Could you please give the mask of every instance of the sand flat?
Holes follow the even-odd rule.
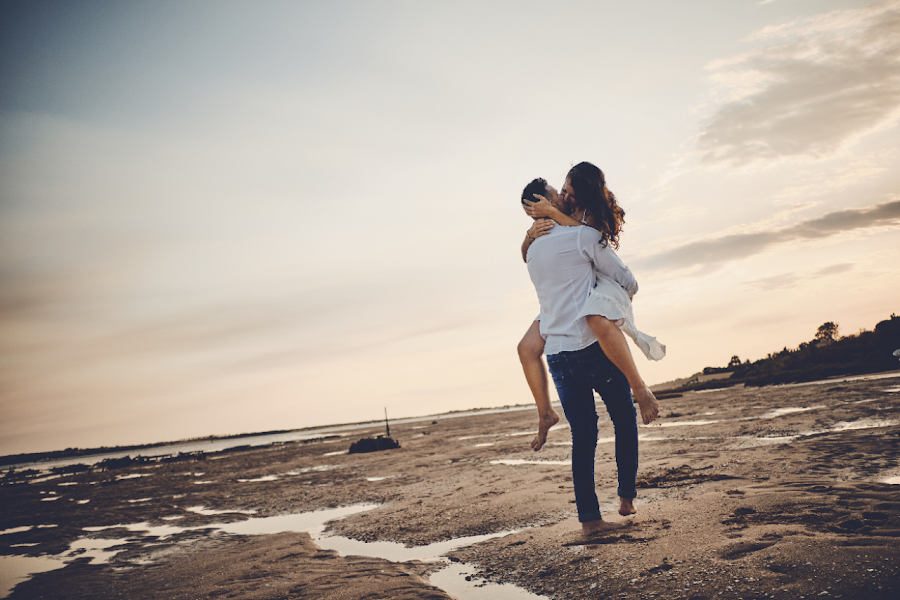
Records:
[[[900,476],[900,406],[883,381],[857,380],[829,385],[726,389],[661,401],[662,423],[682,426],[641,427],[642,443],[637,517],[625,518],[608,511],[609,520],[632,523],[627,529],[585,540],[577,531],[569,466],[568,427],[555,428],[542,452],[531,452],[527,434],[536,419],[533,410],[487,411],[429,424],[391,424],[401,449],[361,455],[335,454],[356,439],[356,434],[333,444],[297,441],[209,455],[189,463],[163,463],[81,473],[32,483],[1,480],[0,550],[5,555],[53,558],[59,567],[18,581],[9,598],[377,598],[450,598],[428,578],[445,563],[395,560],[363,555],[345,556],[316,544],[317,530],[264,533],[256,526],[268,517],[367,504],[366,508],[327,525],[327,533],[365,542],[395,542],[416,548],[466,537],[483,540],[445,553],[474,580],[509,584],[548,598],[882,598],[895,598],[900,585],[900,486],[884,482]],[[614,446],[598,444],[596,463],[598,496],[605,511],[615,506]],[[102,562],[77,553],[92,538],[104,550]],[[612,437],[612,426],[600,404],[600,437]],[[358,431],[359,436],[382,431],[376,426]],[[476,445],[487,435],[493,445]],[[53,528],[28,527],[48,523],[59,524]]]

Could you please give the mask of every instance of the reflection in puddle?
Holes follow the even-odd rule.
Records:
[[[139,478],[151,476],[153,473],[135,473],[133,474],[116,476],[116,480],[123,480]]]
[[[128,500],[129,503],[140,503],[149,501],[153,499],[152,497],[146,497],[148,498],[134,499]]]
[[[489,442],[487,443],[483,443],[475,444],[474,447],[476,448],[493,446],[497,443],[493,442]]]
[[[342,451],[337,451],[325,453],[324,452],[323,456],[334,456],[338,455],[347,454],[348,453],[347,449]]]
[[[900,476],[895,476],[897,477],[893,477],[887,478],[882,480],[882,483],[890,484],[895,485],[900,485]]]
[[[208,509],[201,505],[201,506],[186,507],[185,510],[204,515],[232,514],[237,513],[250,515],[258,513],[256,510],[222,510]],[[182,518],[182,516],[176,516],[172,517],[161,517],[165,520],[173,520]]]
[[[23,526],[21,527],[17,527],[0,531],[0,535],[16,533],[21,532],[29,531],[33,528],[30,526]]]
[[[452,563],[430,576],[429,582],[456,598],[464,598],[468,600],[539,600],[547,597],[534,594],[522,588],[517,587],[511,584],[478,583],[475,577],[476,569],[470,565],[458,563]]]
[[[539,460],[517,459],[500,459],[490,461],[490,464],[494,465],[495,464],[510,465],[514,466],[519,465],[571,465],[571,460]]]
[[[516,533],[518,531],[508,531],[491,534],[463,537],[418,547],[407,547],[400,543],[383,541],[365,542],[339,536],[324,536],[322,532],[324,528],[324,524],[319,528],[310,532],[315,542],[324,549],[337,551],[341,556],[356,555],[375,557],[394,562],[403,562],[417,560],[425,562],[439,560],[442,555],[463,547]]]
[[[881,391],[891,393],[896,393],[900,392],[900,386],[896,386],[894,387],[889,388],[885,388]]]

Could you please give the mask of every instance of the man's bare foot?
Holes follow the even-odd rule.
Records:
[[[636,514],[636,510],[633,504],[633,499],[626,498],[620,497],[620,503],[619,514],[623,516],[628,516]]]
[[[582,522],[582,532],[584,536],[589,536],[601,533],[615,530],[623,528],[628,525],[624,523],[613,523],[599,519],[597,520]]]
[[[634,398],[640,409],[642,420],[645,425],[649,424],[657,418],[659,414],[659,407],[656,399],[649,387],[645,386],[636,390],[632,390]]]
[[[531,443],[531,447],[536,451],[540,450],[546,442],[550,428],[559,422],[560,417],[552,408],[549,413],[539,416],[539,425],[537,434]]]

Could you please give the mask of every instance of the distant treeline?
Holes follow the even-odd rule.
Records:
[[[742,361],[735,355],[726,367],[708,367],[702,371],[704,375],[731,373],[731,377],[706,381],[693,380],[681,387],[678,391],[728,387],[742,383],[748,386],[757,386],[812,381],[840,376],[869,374],[900,369],[900,361],[893,353],[900,348],[900,318],[893,313],[889,319],[878,323],[872,331],[862,330],[857,334],[838,337],[838,324],[828,322],[819,327],[815,337],[811,341],[802,343],[796,348],[786,348],[754,362]]]

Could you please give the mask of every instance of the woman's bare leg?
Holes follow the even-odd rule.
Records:
[[[630,348],[620,328],[612,321],[600,315],[589,315],[586,319],[589,326],[596,335],[604,353],[610,360],[625,376],[631,388],[635,400],[639,405],[643,423],[648,424],[657,418],[659,413],[658,403],[652,392],[641,377],[634,362]]]
[[[547,374],[543,360],[544,341],[540,334],[539,327],[539,321],[534,321],[518,345],[517,349],[526,379],[537,406],[539,419],[538,432],[531,444],[532,449],[538,452],[546,442],[549,429],[559,421],[559,416],[551,406]]]

